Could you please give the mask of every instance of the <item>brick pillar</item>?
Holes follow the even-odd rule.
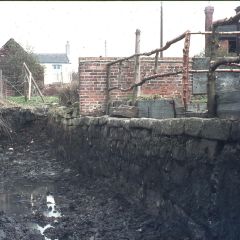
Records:
[[[213,17],[214,7],[212,6],[207,6],[205,9],[205,31],[211,31],[212,29],[212,25]],[[208,57],[210,56],[210,43],[211,37],[209,35],[205,35],[205,56]]]

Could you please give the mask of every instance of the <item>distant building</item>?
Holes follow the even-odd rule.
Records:
[[[17,94],[23,94],[23,83],[24,79],[23,70],[23,63],[25,62],[28,67],[32,73],[35,80],[40,88],[44,87],[43,86],[44,80],[43,67],[36,61],[35,57],[32,53],[28,53],[23,47],[12,38],[10,38],[0,49],[0,68],[2,71],[4,77],[3,78],[5,86],[11,89],[12,95],[16,93]],[[8,95],[10,94],[5,94]]]
[[[240,35],[236,35],[232,34],[233,35],[223,35],[219,36],[219,45],[220,49],[224,50],[225,53],[230,54],[234,54],[239,55],[240,53]],[[212,6],[207,6],[205,9],[205,30],[207,31],[211,31],[212,27],[212,21],[214,9]],[[227,32],[240,31],[240,22],[236,22],[238,23],[228,25],[220,26],[217,27],[216,31],[221,32]],[[205,49],[207,50],[206,55],[207,57],[209,54],[208,48],[209,44],[209,37],[206,37],[206,44]],[[240,11],[240,6],[235,9],[237,15]]]
[[[72,79],[72,73],[70,59],[69,61],[70,47],[69,42],[67,42],[66,47],[66,53],[57,53],[37,54],[36,56],[39,62],[44,68],[44,85],[53,84],[66,83],[70,83]]]

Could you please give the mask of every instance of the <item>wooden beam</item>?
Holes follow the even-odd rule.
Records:
[[[212,72],[216,70],[220,65],[231,64],[236,63],[240,63],[240,56],[236,57],[230,58],[222,58],[215,61],[210,64],[210,66],[209,71]]]
[[[167,49],[173,44],[185,38],[186,33],[190,31],[187,31],[177,37],[169,41],[161,48],[156,49],[150,52],[141,53],[132,55],[128,57],[122,58],[111,62],[106,65],[112,65],[120,62],[123,61],[129,60],[137,56],[149,56],[155,54],[156,52],[160,52],[165,50]]]
[[[123,88],[114,87],[107,89],[110,91],[115,90],[119,90],[125,92],[133,90],[133,88],[139,86],[143,85],[146,81],[157,78],[172,76],[177,75],[183,73],[183,71],[178,71],[176,72],[167,73],[161,74],[157,74],[149,76],[144,78],[138,83],[132,85],[128,88],[122,89]]]
[[[240,35],[240,31],[233,31],[231,32],[215,32],[216,35]],[[200,32],[191,32],[188,34],[195,35],[199,35],[197,34],[202,35],[211,35],[212,33],[212,31],[207,31],[203,32],[199,31]]]
[[[231,72],[240,73],[240,69],[216,69],[215,72]],[[189,73],[207,73],[210,71],[206,69],[204,70],[189,70]]]

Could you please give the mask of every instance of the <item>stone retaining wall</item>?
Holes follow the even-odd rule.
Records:
[[[77,117],[74,110],[61,107],[50,112],[49,123],[49,133],[54,137],[58,152],[58,156],[62,158],[67,165],[71,165],[83,173],[93,176],[110,178],[116,191],[121,192],[132,202],[143,204],[150,213],[156,215],[156,221],[160,222],[162,226],[160,230],[164,239],[221,239],[236,240],[240,238],[240,122],[227,120],[192,118],[168,119],[161,120],[151,119],[123,119],[104,117]]]
[[[37,115],[32,112],[32,110],[28,109],[23,109],[19,107],[13,107],[9,108],[1,108],[0,113],[0,137],[4,137],[12,135],[12,134],[20,129],[25,125],[30,123],[36,120],[37,116]]]

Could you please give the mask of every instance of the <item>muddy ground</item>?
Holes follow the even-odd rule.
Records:
[[[66,166],[62,166],[55,156],[54,152],[52,139],[46,135],[45,123],[37,126],[32,124],[24,127],[16,134],[13,133],[10,138],[0,140],[0,240],[5,239],[13,239],[36,240],[40,239],[77,240],[111,240],[143,239],[145,240],[162,239],[158,230],[160,226],[156,223],[158,222],[156,218],[147,214],[140,208],[127,202],[123,197],[117,193],[110,190],[111,183],[103,179],[91,179],[81,176],[76,169],[71,169]],[[168,239],[171,239],[171,232]]]

